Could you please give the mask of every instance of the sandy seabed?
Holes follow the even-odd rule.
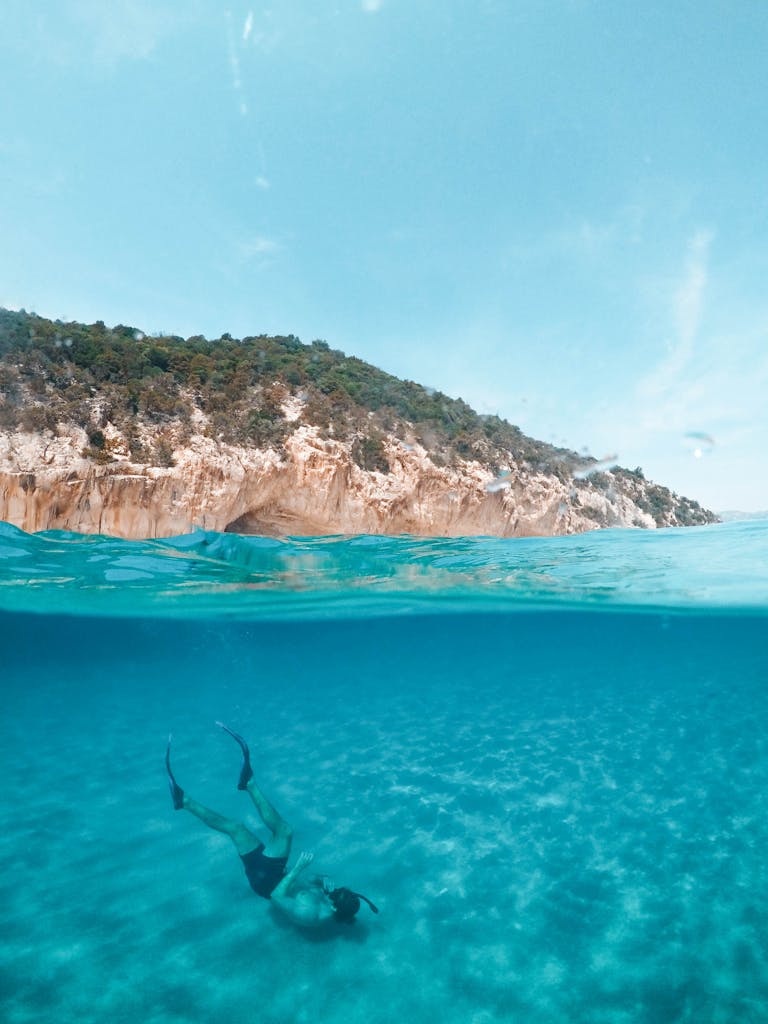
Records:
[[[0,761],[5,785],[0,816],[0,1011],[4,1024],[139,1022],[145,1024],[429,1021],[463,1024],[502,1022],[754,1022],[768,1020],[766,850],[768,846],[768,704],[764,620],[687,616],[539,614],[248,626],[0,616],[3,657]],[[313,849],[318,869],[373,898],[382,912],[375,917],[362,907],[357,923],[312,934],[296,930],[250,891],[230,841],[171,808],[162,763],[167,732],[173,731],[176,775],[192,797],[259,828],[249,797],[236,791],[239,751],[214,720],[223,719],[250,738],[258,780],[296,830],[294,850]]]

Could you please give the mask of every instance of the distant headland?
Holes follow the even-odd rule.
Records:
[[[718,518],[695,502],[645,479],[641,469],[623,469],[532,439],[498,416],[478,415],[463,401],[395,377],[317,341],[305,345],[294,336],[204,337],[148,336],[134,327],[54,321],[23,311],[0,310],[0,518],[29,531],[62,529],[132,538],[170,536],[200,528],[267,535],[374,534],[536,536],[569,534],[611,526],[648,528],[707,524]]]

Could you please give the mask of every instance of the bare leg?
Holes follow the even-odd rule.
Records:
[[[286,822],[262,792],[253,778],[248,781],[246,788],[263,822],[272,834],[272,838],[265,846],[265,855],[272,857],[288,857],[290,853],[293,831],[292,827]]]
[[[243,754],[243,764],[237,789],[245,790],[249,793],[263,822],[272,834],[272,838],[265,846],[265,855],[272,857],[289,857],[293,832],[291,827],[276,810],[254,780],[250,759],[249,748],[244,738],[221,722],[216,722],[218,726],[232,737],[239,745]]]
[[[165,764],[170,785],[170,789],[173,805],[176,810],[186,809],[212,829],[219,831],[229,836],[236,848],[238,853],[242,856],[261,846],[261,842],[243,824],[227,818],[191,799],[177,783],[172,770],[170,760],[171,738],[169,735],[165,758]]]
[[[261,844],[257,837],[246,828],[243,824],[223,816],[192,799],[185,794],[183,798],[183,809],[187,810],[210,828],[228,835],[235,846],[238,853],[242,856],[258,848]]]

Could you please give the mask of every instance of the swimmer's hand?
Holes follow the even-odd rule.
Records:
[[[287,872],[273,891],[271,895],[274,902],[280,902],[286,899],[294,897],[297,880],[304,869],[313,859],[313,853],[302,852],[298,857],[296,862],[292,868]]]
[[[326,894],[334,889],[335,886],[329,876],[325,875],[315,875],[312,879],[310,884],[320,889]]]
[[[300,872],[312,862],[314,858],[314,854],[310,852],[301,852],[297,860],[295,867],[296,873]]]

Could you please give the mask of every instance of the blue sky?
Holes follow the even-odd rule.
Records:
[[[0,20],[0,304],[56,317],[129,323],[148,331],[233,336],[271,332],[316,339],[508,418],[535,437],[608,456],[716,509],[768,509],[768,130],[768,4],[758,0],[443,0],[281,0],[268,4],[206,0],[3,0]]]

